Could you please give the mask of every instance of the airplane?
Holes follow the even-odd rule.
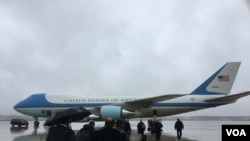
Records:
[[[133,118],[154,117],[158,117],[169,116],[203,109],[220,106],[228,104],[234,103],[240,98],[250,95],[250,91],[247,91],[231,95],[229,95],[240,66],[241,62],[228,62],[223,66],[189,94],[168,94],[156,96],[148,97],[142,96],[83,96],[61,95],[52,95],[44,93],[33,94],[27,98],[17,103],[14,108],[17,112],[34,117],[34,125],[39,125],[38,117],[48,117],[55,112],[61,110],[74,107],[83,107],[87,109],[91,112],[90,116],[82,120],[86,122],[89,120],[104,120],[109,117],[116,119],[128,119]]]

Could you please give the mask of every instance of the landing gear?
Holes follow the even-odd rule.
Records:
[[[156,121],[157,119],[157,110],[153,110],[153,120]]]
[[[38,117],[34,117],[34,127],[38,127],[39,125]]]

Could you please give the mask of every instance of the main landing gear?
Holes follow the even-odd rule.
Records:
[[[33,117],[34,119],[34,127],[38,127],[39,125],[38,117]]]

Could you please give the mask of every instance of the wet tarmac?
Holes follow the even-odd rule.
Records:
[[[221,125],[224,124],[250,124],[250,121],[183,121],[185,128],[183,131],[183,137],[181,141],[220,141],[221,139]],[[47,128],[46,126],[42,126],[44,122],[40,120],[40,125],[38,128],[34,128],[33,123],[33,121],[29,121],[29,126],[28,128],[22,127],[21,128],[17,127],[11,127],[10,122],[11,121],[0,121],[0,132],[1,140],[6,141],[45,141],[46,139],[47,132]],[[163,128],[163,134],[161,138],[162,141],[177,141],[176,138],[176,132],[173,127],[175,122],[176,121],[162,121],[164,127]],[[131,125],[131,127],[133,130],[130,139],[130,141],[139,141],[141,136],[137,134],[136,129],[136,125],[138,121],[130,121]],[[77,131],[81,128],[84,123],[72,123],[71,125],[73,130]],[[145,132],[147,135],[147,141],[153,141],[155,140],[154,136],[151,136],[151,134],[147,132]],[[96,122],[96,127],[101,127],[105,124],[102,122]],[[147,126],[147,121],[145,120],[144,122]]]

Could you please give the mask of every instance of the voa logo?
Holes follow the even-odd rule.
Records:
[[[232,136],[230,135],[235,136],[246,136],[246,133],[244,129],[226,129],[226,132],[228,136]]]
[[[247,140],[250,141],[250,125],[222,125],[222,141],[229,141],[230,139],[233,140],[245,140],[243,141]]]

